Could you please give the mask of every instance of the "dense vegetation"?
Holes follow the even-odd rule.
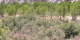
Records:
[[[72,39],[72,40],[77,38],[75,36],[79,35],[80,31],[80,24],[79,26],[80,22],[78,21],[76,21],[77,16],[79,16],[80,12],[79,14],[80,10],[80,1],[73,2],[73,3],[66,1],[59,3],[42,2],[36,2],[32,4],[33,3],[25,2],[21,4],[17,2],[11,3],[3,3],[3,1],[0,5],[0,13],[1,17],[0,22],[1,27],[0,28],[0,40],[9,40],[7,39],[14,40],[63,40]],[[72,16],[72,22],[69,22],[68,18],[66,21],[65,16],[69,16],[67,15]],[[48,15],[50,18],[50,20],[45,19],[47,18]],[[53,18],[53,16],[56,16],[57,19]],[[79,38],[76,39],[79,40]]]

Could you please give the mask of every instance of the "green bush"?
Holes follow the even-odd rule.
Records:
[[[34,22],[39,26],[43,26],[42,25],[44,21],[45,20],[39,19]]]
[[[76,35],[78,35],[78,30],[76,30],[77,28],[74,23],[65,23],[67,24],[60,25],[60,27],[64,32],[66,36],[64,37],[66,38],[70,38],[71,36],[74,37]]]
[[[45,32],[45,36],[47,36],[51,39],[49,40],[64,40],[65,36],[65,33],[60,29],[56,26],[52,27],[51,27],[46,30],[45,30],[44,34]]]
[[[49,37],[53,36],[52,35],[52,31],[51,30],[49,31],[45,34]]]
[[[53,19],[52,21],[54,25],[58,25],[63,24],[63,22],[59,20],[55,20]]]
[[[25,14],[22,16],[24,19],[28,19],[29,21],[34,20],[35,21],[36,20],[35,15],[31,14]]]
[[[21,29],[25,24],[27,27],[27,23],[31,22],[32,20],[35,21],[36,19],[34,15],[32,14],[25,14],[25,15],[17,17],[11,17],[2,19],[2,25],[7,26],[9,27],[11,31],[16,27],[19,29],[17,30],[21,30]]]
[[[60,40],[64,40],[65,38],[65,34],[62,30],[58,28],[59,29],[54,29],[53,34],[54,39],[53,37],[53,39]]]
[[[54,26],[53,22],[47,21],[44,20],[42,24],[44,25],[42,26],[45,26],[47,28],[51,27],[49,26]]]
[[[35,24],[39,26],[43,26],[47,28],[51,27],[49,26],[54,26],[53,22],[49,21],[41,20],[43,19],[39,19],[35,21]]]
[[[8,35],[10,32],[9,28],[5,26],[0,26],[0,40],[10,40],[12,38],[8,37]]]
[[[44,38],[44,34],[39,34],[38,37],[38,39],[42,39],[41,40]]]

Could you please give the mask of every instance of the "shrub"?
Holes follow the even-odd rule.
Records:
[[[10,40],[10,36],[9,38],[8,35],[10,32],[9,28],[5,26],[0,26],[0,40]]]
[[[49,37],[53,36],[52,35],[52,31],[50,30],[45,34]]]
[[[43,23],[43,27],[44,26],[47,28],[51,27],[49,26],[54,26],[53,22],[47,21],[43,21],[42,25]]]
[[[32,14],[25,14],[25,15],[17,17],[11,17],[2,19],[2,22],[4,26],[8,26],[9,27],[11,31],[15,28],[18,28],[17,31],[20,30],[21,30],[21,29],[24,25],[28,26],[26,24],[32,21],[32,20],[35,21],[36,19],[34,15]]]
[[[25,14],[22,16],[24,19],[28,19],[29,21],[34,20],[35,22],[36,18],[35,15],[31,14]]]
[[[45,36],[47,36],[51,39],[49,40],[64,40],[65,36],[64,32],[60,29],[59,28],[54,26],[53,28],[53,26],[51,27],[46,30],[45,31]]]
[[[35,24],[39,26],[43,26],[47,28],[51,27],[49,26],[54,26],[53,22],[47,21],[40,19],[39,19],[35,21]]]
[[[59,40],[64,40],[65,36],[65,33],[60,29],[56,29],[54,30],[52,36],[53,34],[53,39],[56,40],[54,39]]]
[[[75,25],[77,28],[76,30],[80,33],[80,23],[78,22],[76,22]]]
[[[78,30],[75,30],[78,28],[73,24],[75,23],[65,23],[67,24],[60,25],[60,27],[64,32],[66,36],[64,37],[66,38],[70,38],[72,36],[73,37],[78,34]]]
[[[59,20],[52,20],[52,21],[54,25],[58,25],[63,24],[63,22]]]
[[[80,32],[79,35],[74,37],[74,38],[69,39],[71,40],[80,40]]]
[[[44,20],[40,19],[36,20],[35,22],[38,26],[42,26]]]
[[[42,39],[41,40],[44,38],[44,34],[39,34],[38,37],[38,39]]]

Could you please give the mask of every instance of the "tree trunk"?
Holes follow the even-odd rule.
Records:
[[[15,15],[16,17],[16,13],[15,11]]]
[[[76,17],[72,17],[72,21],[75,21],[76,19]]]
[[[17,12],[17,8],[15,14],[16,17]]]
[[[3,13],[2,15],[2,19],[4,17]]]
[[[61,19],[61,15],[59,19],[60,21]]]
[[[51,18],[52,20],[52,15]]]
[[[72,17],[72,21],[74,21],[74,17]]]
[[[52,23],[52,15],[50,20],[51,20]]]
[[[64,16],[63,18],[63,23],[64,21]]]

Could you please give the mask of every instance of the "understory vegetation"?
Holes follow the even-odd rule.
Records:
[[[68,1],[66,1],[59,3],[43,2],[36,2],[32,4],[33,3],[25,2],[21,4],[17,2],[11,3],[3,3],[3,1],[0,5],[0,13],[1,17],[0,22],[0,40],[79,40],[80,38],[80,22],[76,20],[77,16],[79,16],[80,14],[80,1],[77,1],[72,3]],[[69,20],[64,17],[67,16],[72,16],[72,19],[70,23]],[[55,15],[55,19],[54,17]]]

